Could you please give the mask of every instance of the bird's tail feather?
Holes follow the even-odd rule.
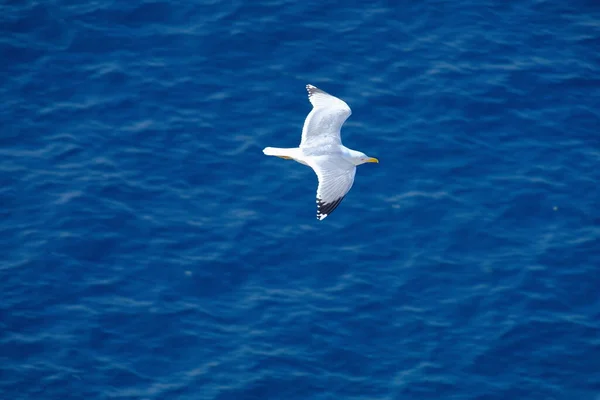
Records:
[[[270,156],[284,157],[288,157],[289,158],[294,156],[297,150],[297,148],[284,148],[266,147],[263,151],[264,154]]]

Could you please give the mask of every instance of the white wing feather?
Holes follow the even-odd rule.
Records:
[[[332,145],[341,145],[340,131],[343,124],[351,114],[351,109],[345,102],[311,85],[307,85],[308,96],[313,108],[306,118],[303,128],[300,146],[302,148]]]
[[[318,156],[312,158],[309,164],[313,169],[318,177],[319,183],[317,191],[317,218],[321,220],[328,216],[341,202],[353,185],[356,169],[355,165],[349,162],[340,156]]]

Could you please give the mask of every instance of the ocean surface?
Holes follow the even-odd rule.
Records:
[[[491,0],[423,1],[117,1],[3,1],[0,18],[0,399],[145,399],[284,400],[513,399],[600,400],[600,5],[597,1]],[[354,112],[342,129],[344,144],[378,158],[381,163],[359,166],[353,188],[336,211],[322,222],[315,220],[316,175],[306,166],[261,154],[265,146],[294,147],[299,143],[302,124],[311,107],[304,88],[308,82],[347,101]]]

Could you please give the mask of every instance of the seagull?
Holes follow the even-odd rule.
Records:
[[[351,108],[342,100],[310,84],[306,86],[309,100],[313,107],[304,123],[300,146],[295,148],[283,148],[267,147],[262,151],[265,155],[279,157],[285,159],[290,159],[312,168],[318,177],[318,185],[316,197],[317,209],[317,219],[322,220],[334,211],[339,205],[353,185],[357,165],[368,163],[379,163],[378,159],[368,156],[364,153],[347,148],[341,142],[340,131],[343,124],[351,114]]]

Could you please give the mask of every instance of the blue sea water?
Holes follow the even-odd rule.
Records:
[[[330,1],[113,1],[4,1],[0,15],[0,127],[0,399],[379,399],[599,399],[600,389],[600,4],[593,1]],[[310,108],[304,86],[309,82],[345,100],[354,109],[342,132],[345,145],[379,158],[380,163],[359,166],[354,187],[338,209],[322,222],[315,220],[316,176],[307,166],[262,155],[265,146],[292,147],[298,144],[303,121]]]

